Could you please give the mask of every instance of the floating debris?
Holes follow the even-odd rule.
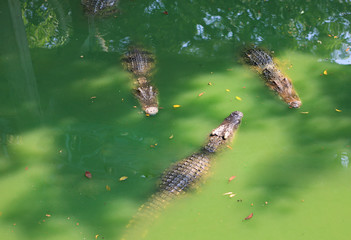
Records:
[[[232,192],[228,192],[226,193],[222,194],[224,195],[230,195],[234,193]]]
[[[244,220],[248,220],[252,218],[253,217],[253,213],[251,213],[251,214],[244,219]]]
[[[85,177],[89,179],[93,178],[92,177],[92,174],[88,171],[85,172]]]
[[[299,112],[302,114],[309,114],[309,112]]]
[[[127,176],[123,176],[119,178],[119,181],[124,181],[129,178]]]
[[[212,83],[210,82],[207,84],[210,86],[212,86]]]
[[[173,105],[173,108],[177,108],[181,107],[181,105]]]
[[[231,198],[237,195],[235,194],[230,194],[229,197]]]
[[[227,92],[230,92],[230,90],[228,89],[224,90]]]
[[[173,139],[174,137],[173,133],[169,138],[169,139]]]
[[[235,176],[231,176],[228,181],[228,183],[235,179],[237,177]]]
[[[107,186],[105,187],[107,191],[111,191],[111,189],[109,185],[105,185]]]
[[[241,100],[243,99],[238,96],[234,97],[237,99],[235,100],[241,101],[243,101]]]
[[[325,71],[324,69],[323,74],[326,75],[328,74],[326,69]]]
[[[335,109],[336,112],[341,112],[343,111],[339,109]]]
[[[204,93],[205,92],[201,92],[198,96],[201,97]]]

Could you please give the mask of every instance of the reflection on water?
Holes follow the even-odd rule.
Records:
[[[29,47],[32,48],[36,47],[41,48],[54,48],[67,44],[72,33],[71,22],[72,22],[71,15],[72,13],[68,1],[64,1],[52,0],[48,1],[40,0],[20,0],[22,5],[22,17],[25,27],[27,35]]]
[[[337,49],[333,51],[331,55],[331,59],[336,63],[343,65],[351,65],[351,37],[349,37],[349,44],[342,43],[340,49]],[[348,35],[350,35],[349,33]]]
[[[339,164],[341,164],[342,167],[347,168],[349,167],[349,153],[345,151],[346,152],[342,152],[338,154],[336,154],[336,160],[337,160]]]

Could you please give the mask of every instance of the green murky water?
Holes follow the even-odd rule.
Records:
[[[288,5],[282,1],[156,1],[119,1],[119,13],[108,18],[96,19],[85,17],[79,1],[66,1],[15,0],[1,2],[2,35],[1,39],[0,124],[0,239],[120,239],[130,219],[155,190],[158,177],[170,164],[187,156],[198,149],[204,142],[208,134],[232,111],[239,110],[244,113],[244,119],[232,147],[219,154],[207,181],[195,191],[173,204],[142,233],[133,232],[134,239],[159,239],[350,239],[350,176],[351,64],[350,1],[290,1]],[[264,86],[256,74],[240,64],[238,58],[240,47],[250,43],[259,44],[273,50],[284,72],[291,78],[304,104],[297,110],[290,109]],[[129,45],[134,43],[143,44],[154,52],[157,59],[157,70],[152,78],[160,91],[160,113],[154,117],[145,117],[131,93],[130,77],[121,66],[120,57]],[[90,180],[84,176],[86,170],[93,174]],[[236,193],[235,197],[223,196],[226,192]],[[128,176],[127,181],[118,181],[121,176]],[[234,175],[236,179],[228,184],[228,179]],[[180,104],[181,108],[173,109],[173,104]],[[243,221],[252,212],[252,219]]]

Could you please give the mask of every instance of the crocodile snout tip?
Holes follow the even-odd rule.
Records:
[[[293,108],[299,108],[301,105],[302,104],[301,101],[300,101],[296,100],[298,101],[293,101],[289,103],[290,107]]]
[[[151,115],[156,115],[158,112],[158,108],[156,107],[148,107],[145,109],[145,113]]]

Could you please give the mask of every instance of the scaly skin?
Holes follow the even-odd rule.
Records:
[[[301,101],[294,89],[291,80],[281,72],[276,64],[273,59],[268,52],[262,49],[254,47],[244,51],[243,56],[245,63],[252,66],[261,76],[265,81],[267,86],[278,94],[290,107],[295,108],[299,108],[301,105]]]
[[[158,114],[158,94],[156,88],[152,86],[148,78],[149,78],[153,69],[155,64],[155,60],[153,55],[149,51],[136,47],[132,47],[122,58],[122,62],[125,67],[128,71],[132,72],[135,79],[135,89],[134,94],[137,98],[146,114],[153,115]]]
[[[208,142],[197,152],[186,158],[176,163],[167,170],[164,173],[161,179],[158,192],[153,195],[148,202],[141,207],[136,217],[130,222],[129,226],[139,219],[144,218],[148,218],[155,215],[158,211],[163,209],[173,200],[179,195],[184,193],[189,189],[196,187],[204,178],[209,170],[215,153],[224,148],[230,143],[233,138],[235,133],[241,122],[243,115],[240,111],[235,111],[228,116],[221,124],[210,133]]]
[[[81,2],[84,7],[84,10],[86,14],[91,15],[95,15],[103,17],[105,16],[109,16],[117,12],[118,10],[117,5],[118,7],[119,0],[82,0]]]

